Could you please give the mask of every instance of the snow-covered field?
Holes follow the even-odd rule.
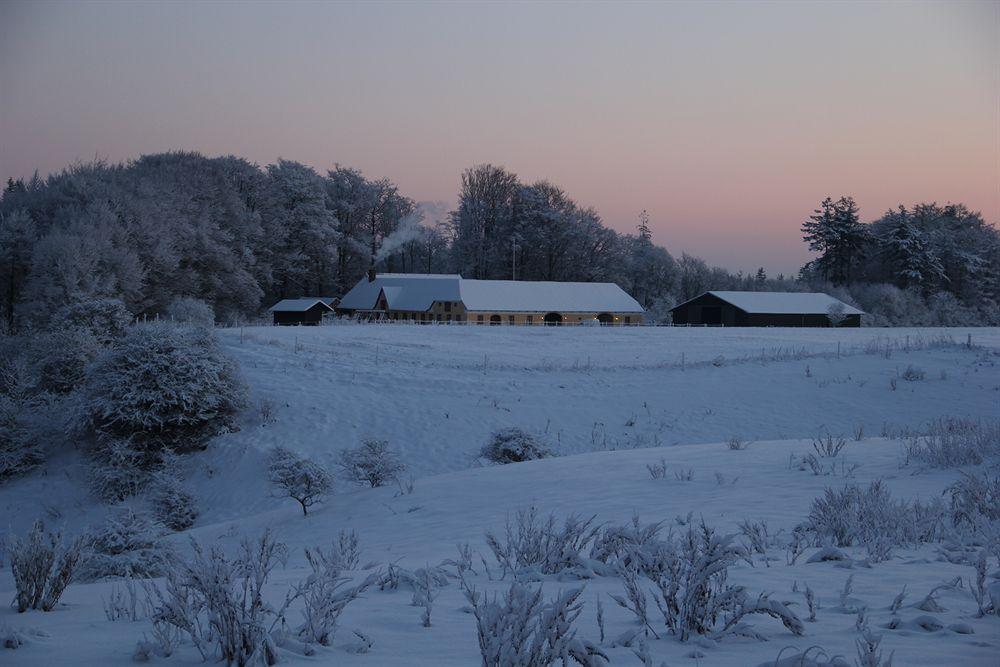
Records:
[[[290,548],[291,558],[270,584],[276,601],[307,573],[302,547],[328,544],[342,528],[358,530],[362,562],[417,568],[455,558],[457,544],[467,543],[497,571],[484,537],[520,509],[532,507],[562,517],[577,513],[609,523],[665,521],[676,532],[689,514],[722,532],[735,532],[740,520],[765,521],[781,543],[808,514],[811,502],[826,488],[883,479],[896,498],[937,499],[960,472],[903,466],[902,441],[884,437],[943,416],[993,418],[1000,415],[1000,330],[877,330],[334,326],[314,328],[258,328],[219,330],[225,349],[240,362],[255,405],[241,417],[239,431],[216,438],[209,449],[186,460],[203,514],[189,535],[233,549],[241,537],[269,529]],[[681,643],[668,637],[648,642],[653,664],[756,665],[773,660],[784,647],[822,646],[828,655],[854,656],[856,609],[863,607],[897,666],[1000,665],[1000,617],[979,618],[966,585],[939,593],[941,630],[926,631],[913,623],[928,612],[915,607],[935,585],[975,576],[973,567],[944,560],[937,545],[901,550],[885,564],[807,563],[811,548],[793,565],[786,564],[785,548],[776,546],[752,565],[741,561],[731,569],[731,581],[784,602],[805,619],[804,585],[816,590],[821,608],[800,638],[766,617],[751,622],[769,641],[730,637],[714,642]],[[280,654],[288,664],[398,665],[471,665],[479,662],[474,623],[456,580],[439,591],[429,628],[423,627],[410,590],[371,590],[347,609],[334,642],[308,658],[291,646]],[[73,584],[54,613],[0,611],[0,627],[22,629],[29,642],[17,651],[0,651],[0,664],[127,664],[149,621],[107,621],[101,603],[118,583]],[[294,502],[271,498],[264,470],[265,453],[280,443],[333,469],[338,453],[368,436],[386,439],[402,456],[415,480],[412,494],[393,487],[366,489],[340,482],[334,496],[305,518]],[[105,512],[84,490],[79,454],[70,450],[50,460],[41,473],[0,486],[0,514],[16,533],[41,514],[73,533]],[[581,581],[548,576],[542,583],[547,596],[583,584],[585,608],[576,625],[578,635],[597,642],[596,599],[602,599],[609,639],[637,626],[608,596],[623,592],[620,578],[603,576]],[[478,467],[473,458],[493,430],[508,425],[542,433],[560,457],[506,466]],[[796,464],[818,433],[844,434],[849,441],[831,474],[818,476]],[[477,555],[469,581],[484,592],[503,591],[510,581],[490,581]],[[640,664],[631,649],[604,644],[612,664]],[[357,627],[375,644],[365,655],[347,651]],[[162,663],[201,663],[188,644]],[[14,595],[8,570],[0,576],[0,597]],[[887,608],[905,584],[908,595],[897,614]],[[722,443],[735,436],[754,443],[737,452]],[[666,478],[653,480],[646,466],[664,461]],[[853,590],[844,606],[838,593],[853,573]],[[260,405],[269,405],[275,420],[263,426]],[[170,538],[182,553],[189,548],[183,533]],[[922,372],[922,379],[904,380],[908,367]],[[882,628],[894,614],[901,622],[896,630]],[[846,549],[854,559],[865,558],[859,549]],[[690,470],[689,482],[674,476]]]

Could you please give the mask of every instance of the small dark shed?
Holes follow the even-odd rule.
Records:
[[[277,303],[269,309],[273,314],[273,324],[278,325],[316,325],[320,324],[325,314],[334,312],[334,309],[321,298],[315,297],[306,297],[297,299],[285,299]]]
[[[825,293],[767,292],[737,291],[709,291],[695,298],[680,304],[671,309],[673,324],[729,326],[820,327],[860,327],[863,312]]]

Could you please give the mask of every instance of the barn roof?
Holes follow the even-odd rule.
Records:
[[[368,281],[367,277],[363,277],[341,300],[337,307],[348,310],[368,310],[374,308],[380,291],[384,292],[391,309],[398,310],[423,311],[428,310],[435,301],[460,301],[459,282],[460,276],[456,274],[378,274],[374,281]]]
[[[460,284],[463,304],[470,311],[594,312],[618,312],[643,313],[643,307],[615,283],[552,282],[538,281],[471,280],[463,279]]]
[[[470,311],[515,312],[643,312],[642,306],[614,283],[585,283],[462,279],[458,274],[378,274],[373,282],[364,278],[344,296],[338,308],[349,310],[368,310],[374,308],[380,292],[384,293],[391,310],[427,311],[435,301],[461,301]]]
[[[709,291],[704,294],[710,294],[750,314],[793,314],[824,315],[828,314],[830,307],[836,304],[842,304],[844,315],[859,315],[865,313],[825,293],[811,292],[776,292],[754,291]],[[691,299],[675,306],[671,311],[695,300]]]
[[[315,297],[305,297],[307,298],[287,299],[283,299],[269,308],[269,312],[306,312],[318,303],[329,310],[333,310],[323,299]]]

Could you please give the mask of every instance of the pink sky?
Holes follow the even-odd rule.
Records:
[[[325,169],[337,163],[358,167],[370,176],[389,176],[413,199],[453,203],[461,170],[478,162],[502,164],[528,181],[545,178],[563,187],[578,203],[595,207],[611,227],[629,232],[642,208],[649,210],[656,240],[678,255],[684,250],[733,269],[793,272],[809,256],[797,228],[823,196],[854,195],[868,220],[897,203],[962,201],[994,223],[1000,220],[1000,3],[677,3],[665,4],[171,3],[9,2],[0,4],[0,179],[47,172],[96,156],[116,161],[172,149],[240,155],[264,165],[282,156]]]

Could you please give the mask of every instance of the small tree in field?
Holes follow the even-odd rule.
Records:
[[[839,302],[835,302],[828,307],[827,314],[827,318],[830,323],[831,327],[840,327],[846,319],[845,307],[843,303]]]
[[[382,441],[374,439],[367,439],[357,448],[342,451],[339,464],[346,477],[352,481],[364,484],[368,483],[372,487],[381,486],[398,478],[399,474],[405,470],[405,466],[396,453],[389,449],[388,441]]]
[[[332,490],[333,479],[327,471],[312,460],[302,457],[287,449],[278,446],[271,454],[268,471],[270,480],[275,487],[279,496],[292,498],[300,504],[304,515],[308,515],[308,508],[323,500]]]

